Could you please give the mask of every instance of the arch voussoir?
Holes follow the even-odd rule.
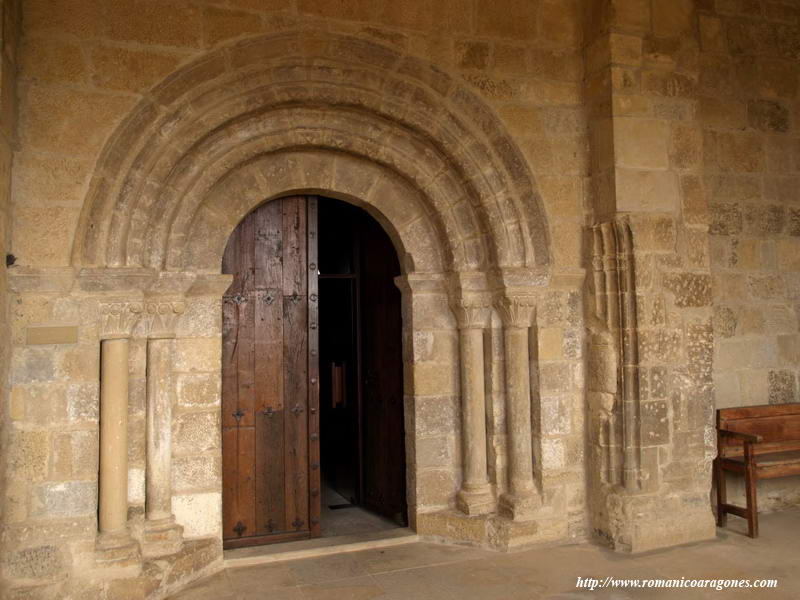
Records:
[[[381,201],[374,190],[384,184],[364,181],[347,172],[354,164],[375,164],[384,181],[395,179],[426,215],[411,237],[428,235],[437,241],[437,252],[425,254],[445,261],[444,269],[539,267],[550,264],[546,222],[534,181],[523,157],[490,109],[474,94],[445,73],[422,60],[367,40],[324,32],[287,32],[242,41],[219,49],[179,70],[153,89],[115,133],[103,153],[85,205],[72,259],[76,264],[100,266],[140,266],[175,269],[204,262],[189,238],[212,226],[205,211],[227,211],[224,222],[235,221],[235,216],[275,195],[295,189],[327,191],[354,199],[366,197]],[[383,219],[391,223],[404,213]],[[224,194],[237,199],[222,202]],[[388,205],[374,212],[390,211]],[[234,177],[241,170],[247,177]]]

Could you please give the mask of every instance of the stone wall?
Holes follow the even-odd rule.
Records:
[[[59,596],[83,592],[114,597],[122,581],[143,594],[157,594],[219,564],[220,453],[219,440],[219,288],[201,286],[190,291],[175,339],[172,508],[187,540],[199,540],[171,562],[126,562],[121,570],[101,569],[95,552],[97,501],[99,326],[98,301],[110,296],[135,301],[152,282],[152,272],[131,267],[107,274],[86,268],[79,249],[94,227],[114,227],[121,211],[102,224],[82,215],[101,183],[119,175],[110,165],[129,146],[111,143],[124,134],[154,133],[157,140],[180,132],[180,122],[148,130],[143,122],[124,121],[152,98],[180,105],[179,95],[225,73],[214,68],[244,65],[259,51],[278,62],[281,54],[240,43],[241,63],[227,49],[250,37],[308,32],[306,44],[274,46],[291,58],[298,47],[312,54],[328,35],[353,39],[339,51],[373,66],[388,56],[414,57],[398,78],[426,77],[426,90],[446,89],[450,78],[476,95],[455,97],[447,107],[476,111],[464,122],[498,155],[512,158],[519,148],[523,160],[511,165],[518,172],[532,170],[536,188],[493,208],[494,220],[479,224],[468,201],[458,204],[461,182],[442,179],[429,192],[456,206],[447,216],[447,232],[502,230],[509,240],[497,247],[502,254],[519,245],[553,267],[523,282],[538,286],[530,344],[536,519],[514,528],[497,518],[463,519],[454,506],[462,482],[457,328],[448,300],[448,278],[442,274],[408,283],[421,289],[404,297],[406,321],[407,412],[412,521],[424,535],[504,547],[528,542],[582,538],[586,532],[582,378],[582,239],[577,233],[585,223],[588,149],[582,103],[581,27],[578,1],[515,2],[431,3],[353,2],[344,11],[340,2],[187,1],[170,3],[30,0],[24,4],[20,81],[20,146],[15,158],[13,250],[20,257],[14,278],[12,405],[13,489],[6,495],[8,562],[3,574],[19,593]],[[441,250],[455,239],[413,223],[417,213],[387,185],[370,191],[342,158],[332,170],[305,168],[301,176],[337,174],[334,183],[352,199],[373,207],[400,246],[410,240],[430,251],[407,250],[404,266],[430,272]],[[130,339],[129,468],[129,526],[138,540],[144,525],[145,338],[137,328]],[[485,336],[489,398],[489,471],[493,498],[508,490],[503,355],[503,322],[496,312]],[[244,180],[219,186],[216,192],[242,198],[235,210],[274,194]],[[546,214],[530,223],[531,240],[514,220],[515,202],[543,203]],[[206,237],[195,237],[190,251],[195,260],[215,260],[217,238],[228,222]],[[458,260],[469,266],[488,260],[479,237],[458,246]],[[500,272],[482,284],[492,305],[508,285]],[[274,164],[266,187],[291,183]],[[391,165],[419,146],[399,147],[397,154],[379,157]],[[406,100],[425,115],[427,95]],[[309,161],[321,168],[325,158],[307,155],[286,159]],[[479,167],[469,178],[494,177],[493,170]],[[350,126],[341,119],[328,121],[330,126]],[[130,229],[144,227],[136,215]],[[411,88],[393,84],[398,95]]]
[[[713,523],[707,500],[713,446],[711,291],[706,213],[702,191],[703,149],[695,90],[699,76],[698,5],[690,0],[663,2],[617,0],[587,3],[586,90],[591,134],[593,198],[597,224],[593,241],[593,299],[586,307],[594,320],[590,349],[589,403],[592,411],[593,485],[593,525],[597,533],[615,545],[639,550],[713,536]],[[664,516],[636,523],[626,516],[646,507]],[[685,515],[678,526],[664,515],[679,513]],[[611,346],[620,357],[615,363],[605,356]]]
[[[711,213],[711,260],[713,280],[715,350],[714,371],[716,406],[723,407],[798,401],[798,365],[800,342],[798,323],[800,224],[800,104],[797,81],[800,76],[800,7],[794,2],[719,2],[714,6],[704,6],[698,22],[701,42],[698,117],[702,124],[704,155],[704,185]],[[796,477],[760,483],[759,505],[766,509],[800,501],[800,482]]]
[[[19,56],[19,121],[12,182],[13,227],[4,220],[18,264],[11,269],[11,368],[4,426],[10,467],[3,499],[3,575],[11,597],[119,597],[125,587],[136,597],[156,597],[220,566],[221,452],[219,441],[220,299],[227,280],[218,276],[225,238],[248,209],[290,190],[316,190],[362,205],[381,221],[401,254],[410,522],[425,537],[500,547],[592,537],[635,552],[714,536],[709,499],[714,397],[720,406],[795,397],[799,343],[795,305],[797,218],[792,209],[800,165],[796,6],[789,2],[750,0],[447,0],[443,1],[237,0],[25,0]],[[184,535],[183,549],[168,560],[148,560],[134,552],[109,568],[97,552],[99,368],[104,301],[137,306],[166,293],[181,296],[172,367],[172,509]],[[147,308],[130,334],[128,524],[137,542],[145,530]],[[488,489],[476,515],[460,494],[468,475],[463,386],[459,360],[483,346]],[[513,448],[525,448],[528,419],[510,420],[529,390],[531,479],[524,503],[513,497]],[[6,78],[15,55],[4,49],[2,130],[9,121]],[[525,373],[525,382],[507,380],[508,372]],[[790,483],[774,489],[790,500]]]

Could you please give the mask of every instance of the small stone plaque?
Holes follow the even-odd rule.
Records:
[[[27,345],[58,344],[74,344],[78,342],[78,325],[73,326],[32,327],[27,327]]]

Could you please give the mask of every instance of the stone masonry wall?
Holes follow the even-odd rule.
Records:
[[[635,294],[635,304],[621,310],[618,345],[625,360],[615,367],[623,374],[612,414],[621,444],[631,449],[617,460],[623,472],[620,480],[590,488],[601,496],[592,505],[596,535],[639,550],[713,536],[713,525],[707,499],[713,453],[711,363],[712,359],[711,298],[706,213],[702,191],[703,150],[695,91],[699,75],[698,6],[694,1],[615,0],[587,3],[586,88],[591,130],[593,198],[596,223],[613,225],[618,237],[605,266],[613,278],[630,274],[630,281],[619,284],[619,303],[624,305],[627,294]],[[598,383],[606,376],[602,354],[608,347],[597,335],[589,368],[591,381]],[[593,455],[604,461],[608,452],[599,438],[602,413],[599,400],[593,409]],[[680,526],[665,518],[634,522],[629,516],[646,507],[662,515],[683,513]],[[622,252],[629,228],[631,256],[613,263]],[[599,477],[601,464],[592,465],[592,477]],[[595,284],[594,296],[604,295]]]
[[[544,205],[551,242],[549,272],[535,293],[530,348],[535,519],[520,524],[496,517],[467,519],[454,508],[463,473],[457,327],[447,296],[446,273],[400,282],[415,293],[404,293],[407,411],[412,522],[423,535],[497,546],[598,537],[635,552],[714,536],[709,500],[714,395],[718,407],[796,398],[800,342],[796,304],[800,294],[800,209],[795,210],[800,173],[799,22],[797,2],[774,0],[181,0],[24,0],[19,51],[15,53],[13,2],[5,0],[0,93],[0,243],[19,260],[0,280],[0,312],[8,307],[9,349],[0,348],[0,435],[9,469],[2,497],[2,576],[10,598],[116,597],[152,597],[220,564],[221,449],[219,445],[221,282],[192,285],[174,342],[172,507],[188,541],[181,554],[167,561],[142,562],[139,572],[95,578],[94,550],[97,527],[99,354],[98,299],[117,290],[134,291],[142,270],[117,268],[119,283],[74,268],[72,250],[81,211],[108,142],[118,125],[155,85],[206,53],[248,37],[296,30],[343,34],[422,58],[471,89],[500,120],[509,136],[492,139],[500,151],[509,139],[520,148]],[[608,361],[612,336],[594,312],[599,290],[583,281],[592,251],[586,231],[605,223],[631,235],[629,263],[632,287],[619,287],[619,295],[636,294],[627,310],[637,337],[625,337],[630,366]],[[484,336],[488,471],[494,494],[508,490],[503,322],[495,310]],[[131,338],[129,422],[129,524],[141,530],[144,510],[145,344],[140,331]],[[601,392],[605,408],[633,410],[628,486],[599,477],[608,455],[622,449],[601,439],[605,417],[587,390]],[[771,486],[765,498],[797,499],[795,481]],[[18,61],[18,145],[13,146],[13,76]],[[620,393],[616,378],[601,369],[627,368],[632,392]],[[392,217],[408,211],[389,194],[384,213]],[[194,241],[208,257],[216,250]]]
[[[19,589],[57,597],[87,584],[92,593],[114,597],[113,584],[79,583],[88,575],[97,521],[98,335],[93,314],[70,262],[75,229],[101,151],[117,125],[150,88],[187,63],[214,48],[251,36],[306,28],[348,34],[417,55],[468,84],[500,118],[532,169],[551,226],[553,279],[541,297],[530,339],[534,398],[534,445],[536,482],[545,501],[542,524],[530,540],[582,538],[587,530],[583,457],[582,262],[588,171],[588,145],[582,98],[581,18],[578,0],[401,2],[317,0],[182,0],[178,1],[28,0],[24,3],[20,77],[19,145],[13,184],[13,250],[16,255],[11,390],[14,484],[2,501],[8,509],[5,537],[10,558],[3,576]],[[173,484],[173,509],[188,539],[219,536],[220,450],[218,442],[219,299],[202,293],[187,299],[186,314],[175,342]],[[447,398],[444,404],[417,403],[415,419],[433,410],[442,424],[410,445],[418,468],[416,487],[420,511],[451,510],[460,482],[459,408],[457,370],[439,374],[457,348],[453,320],[442,297],[436,299],[435,327],[415,312],[413,318],[423,328],[410,345],[415,383],[422,394]],[[129,417],[129,516],[132,527],[141,525],[144,495],[144,340],[131,342],[131,397]],[[498,492],[505,488],[505,439],[502,359],[491,364],[490,474]],[[502,356],[502,331],[497,315],[485,349],[489,357]],[[29,343],[30,330],[48,328],[45,345]],[[432,536],[442,531],[432,522],[427,529]],[[214,559],[210,554],[198,569]]]
[[[800,7],[797,2],[753,1],[702,3],[698,28],[701,41],[698,118],[703,126],[704,166],[703,182],[711,212],[711,260],[713,281],[715,353],[714,368],[716,407],[724,407],[771,403],[797,402],[800,347],[798,304],[800,297],[800,125]],[[760,482],[759,507],[767,509],[800,501],[800,479],[794,478]],[[731,478],[733,493],[741,489],[740,478]]]

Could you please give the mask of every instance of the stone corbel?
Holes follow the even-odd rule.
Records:
[[[174,338],[177,324],[181,316],[185,311],[185,302],[181,299],[172,300],[158,299],[147,299],[144,305],[145,332],[146,337],[155,339],[164,338]]]
[[[142,316],[145,307],[141,301],[132,301],[120,300],[118,301],[105,301],[101,302],[99,307],[101,326],[101,339],[121,339],[130,338],[133,330]]]

